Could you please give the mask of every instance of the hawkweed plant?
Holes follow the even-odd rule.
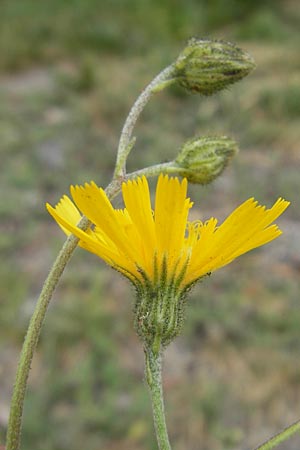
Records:
[[[203,222],[199,220],[189,221],[188,215],[193,203],[187,195],[188,183],[208,184],[220,175],[230,160],[237,152],[237,143],[225,136],[197,136],[185,143],[173,161],[154,165],[128,174],[126,170],[126,160],[135,143],[133,131],[138,118],[152,95],[173,84],[179,84],[189,92],[211,95],[242,79],[254,69],[255,64],[251,56],[231,43],[220,41],[192,39],[174,62],[155,77],[136,100],[125,122],[121,133],[114,172],[111,183],[104,190],[93,181],[81,186],[70,186],[71,199],[65,194],[54,208],[47,203],[46,208],[67,236],[66,240],[53,265],[45,282],[29,325],[22,349],[13,392],[7,436],[6,450],[18,450],[20,446],[22,416],[25,394],[32,359],[50,300],[63,272],[77,245],[95,254],[128,279],[135,286],[134,326],[143,346],[145,357],[145,377],[150,391],[156,436],[159,450],[171,450],[165,419],[161,371],[163,354],[169,343],[181,332],[184,322],[188,293],[198,281],[247,252],[271,241],[280,235],[281,231],[274,222],[288,207],[289,202],[280,198],[269,209],[250,198],[236,208],[221,225],[214,216]],[[257,448],[263,450],[271,449],[300,429],[300,422],[296,422]],[[152,206],[147,178],[158,176],[154,204]],[[125,209],[115,209],[110,201],[122,191]]]

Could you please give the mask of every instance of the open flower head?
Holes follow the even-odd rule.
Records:
[[[193,204],[187,196],[187,180],[160,175],[157,184],[154,209],[152,209],[148,183],[145,177],[122,183],[122,190],[125,209],[115,209],[107,197],[104,190],[92,182],[83,186],[71,186],[71,193],[74,203],[64,195],[55,208],[47,204],[47,209],[66,234],[74,233],[80,240],[79,245],[89,251],[97,255],[137,284],[146,282],[156,284],[162,279],[166,284],[177,281],[178,289],[183,289],[207,274],[229,263],[237,257],[278,237],[282,232],[273,222],[288,206],[289,202],[279,198],[270,209],[258,204],[254,198],[250,198],[233,211],[222,224],[218,225],[217,218],[211,218],[205,222],[198,221],[188,222],[188,213]],[[95,225],[87,231],[81,231],[76,225],[81,217],[80,211]]]
[[[157,184],[154,209],[152,209],[148,183],[145,177],[123,183],[122,190],[125,209],[115,209],[107,197],[105,191],[92,182],[83,186],[71,186],[71,193],[74,203],[64,195],[55,208],[47,204],[47,209],[67,235],[72,233],[78,237],[80,246],[97,255],[132,281],[135,285],[137,293],[134,311],[135,319],[135,329],[146,347],[158,353],[180,333],[184,320],[187,291],[196,281],[213,271],[229,263],[237,257],[278,237],[282,232],[273,222],[287,207],[289,202],[279,198],[271,208],[267,209],[251,198],[234,210],[222,224],[218,225],[217,219],[211,218],[205,222],[198,221],[190,222],[187,217],[192,204],[187,195],[187,180],[160,175]],[[94,225],[86,231],[82,231],[76,226],[83,213]]]

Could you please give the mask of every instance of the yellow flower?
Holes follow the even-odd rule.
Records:
[[[66,234],[74,233],[80,240],[79,245],[89,251],[97,255],[126,276],[137,285],[146,283],[158,285],[162,281],[167,285],[174,282],[181,291],[207,274],[229,263],[237,257],[278,237],[282,232],[273,222],[288,207],[289,202],[279,198],[271,208],[267,209],[252,198],[249,199],[232,212],[222,224],[217,227],[217,219],[211,218],[204,223],[200,221],[188,222],[188,213],[193,204],[187,196],[187,180],[160,175],[157,185],[154,210],[152,210],[148,183],[145,177],[123,183],[122,190],[125,208],[116,210],[106,196],[105,191],[92,182],[83,186],[71,186],[71,193],[74,203],[64,195],[55,208],[47,204],[47,209]],[[76,226],[81,217],[79,210],[95,225],[85,233]]]

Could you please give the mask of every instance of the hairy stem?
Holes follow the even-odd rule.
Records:
[[[159,450],[171,450],[171,447],[169,441],[166,423],[164,410],[163,393],[162,387],[161,368],[161,353],[155,353],[149,349],[145,349],[146,377],[147,383],[149,387],[152,404],[152,408],[155,428],[156,434]]]
[[[152,81],[142,92],[133,105],[123,127],[119,142],[114,178],[121,178],[125,176],[126,170],[126,160],[133,145],[132,133],[137,120],[149,100],[154,93],[164,88],[169,84],[173,82],[174,65],[172,64],[159,73]]]
[[[18,366],[11,404],[7,435],[6,450],[18,450],[20,445],[23,408],[29,373],[33,357],[38,341],[41,329],[51,298],[63,272],[74,251],[78,243],[78,239],[71,234],[66,241],[58,255],[43,286],[41,293],[39,297],[26,334],[22,349]],[[131,138],[134,127],[139,116],[153,93],[162,89],[172,82],[173,64],[165,69],[148,85],[135,102],[126,120],[121,134],[118,151],[115,172],[113,180],[106,190],[107,196],[111,199],[120,192],[121,186],[121,182],[126,179],[126,160],[131,149],[134,144],[134,139]],[[90,224],[87,218],[84,216],[77,226],[84,230],[88,228]],[[137,175],[131,174],[130,179]],[[162,449],[168,449],[165,445]],[[154,170],[155,174],[158,172]]]
[[[298,431],[300,431],[300,420],[284,429],[283,431],[277,434],[264,443],[255,449],[258,450],[270,450],[274,448],[284,441],[291,437],[292,435]]]
[[[70,235],[65,242],[56,259],[44,284],[29,324],[22,348],[18,366],[16,376],[11,403],[6,442],[6,450],[18,450],[20,445],[23,409],[25,396],[29,374],[33,357],[38,341],[46,313],[53,294],[67,264],[71,258],[78,243],[78,238],[72,235]],[[106,190],[107,196],[111,199],[120,192],[120,183],[116,181],[112,181]],[[78,227],[85,230],[91,225],[86,217],[82,217],[81,221],[79,222]]]
[[[66,241],[58,255],[44,284],[28,328],[23,345],[18,366],[13,393],[11,404],[7,435],[6,450],[17,450],[20,444],[20,440],[23,408],[25,395],[29,373],[34,352],[35,351],[46,312],[54,291],[62,274],[76,247],[79,239],[71,234]],[[79,223],[80,229],[87,229],[89,225],[89,221],[84,217]]]
[[[152,177],[157,176],[161,173],[165,172],[169,174],[172,173],[178,174],[179,170],[181,170],[176,167],[175,167],[173,162],[168,162],[164,163],[158,164],[141,169],[131,173],[126,174],[126,180],[129,179],[133,179],[139,176],[140,177],[144,175],[147,177]]]

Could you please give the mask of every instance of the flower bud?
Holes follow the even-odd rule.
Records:
[[[233,44],[221,41],[205,40],[193,38],[188,43],[188,44],[179,56],[175,64],[176,77],[180,85],[192,92],[197,92],[204,95],[210,95],[225,88],[249,74],[255,67],[255,63],[253,59],[250,55]]]
[[[224,136],[218,137],[196,137],[186,142],[181,149],[175,161],[178,166],[177,173],[184,177],[186,177],[189,182],[200,184],[208,184],[221,174],[224,169],[231,158],[237,153],[238,149],[236,142],[229,138]]]

